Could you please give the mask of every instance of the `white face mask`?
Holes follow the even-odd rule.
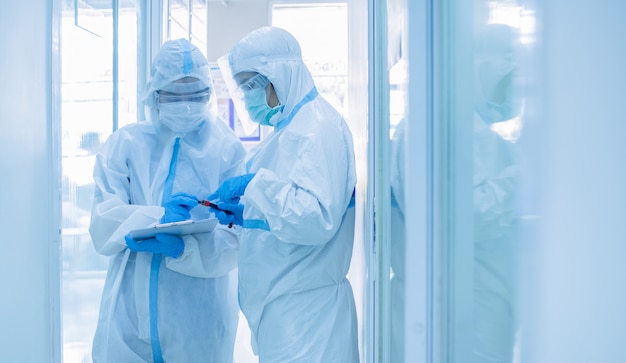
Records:
[[[186,133],[191,132],[197,129],[202,125],[208,117],[208,106],[206,103],[198,102],[175,102],[171,103],[158,104],[160,122],[171,130],[176,133]]]

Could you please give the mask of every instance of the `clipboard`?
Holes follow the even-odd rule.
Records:
[[[142,240],[154,237],[157,233],[164,233],[181,236],[198,233],[208,233],[214,230],[217,224],[218,220],[214,218],[212,219],[205,219],[196,221],[190,220],[162,224],[158,224],[152,227],[134,230],[130,232],[131,237],[136,240]]]

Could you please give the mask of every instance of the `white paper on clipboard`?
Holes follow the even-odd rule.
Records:
[[[188,220],[163,224],[158,224],[152,227],[134,230],[130,232],[131,237],[136,240],[141,240],[154,237],[158,233],[165,233],[180,236],[198,233],[207,233],[213,231],[217,224],[218,220],[216,219],[205,219],[197,221]]]

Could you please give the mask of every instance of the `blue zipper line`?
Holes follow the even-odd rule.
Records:
[[[158,280],[162,255],[160,254],[154,254],[152,260],[150,274],[149,297],[150,323],[150,336],[153,359],[155,363],[162,363],[163,359],[158,330]],[[173,149],[168,175],[165,181],[162,199],[162,204],[169,200],[171,196],[173,185],[176,173],[177,158],[180,145],[180,138],[176,138]]]
[[[158,326],[157,306],[158,304],[158,279],[162,254],[154,254],[151,263],[150,286],[149,304],[150,312],[150,336],[154,363],[162,363],[163,361],[162,353],[159,339]]]
[[[318,93],[317,89],[314,86],[301,101],[294,107],[289,115],[284,119],[279,121],[275,126],[275,130],[278,131],[288,125],[292,120],[300,109],[302,107],[307,103],[311,101],[317,97]]]

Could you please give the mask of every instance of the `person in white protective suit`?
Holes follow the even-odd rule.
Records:
[[[225,78],[234,81],[230,86],[233,102],[239,102],[239,117],[249,115],[254,122],[273,127],[273,131],[248,154],[245,175],[225,181],[209,199],[215,200],[220,208],[228,210],[233,214],[215,211],[221,223],[241,224],[244,228],[240,230],[239,276],[240,307],[247,320],[252,334],[252,347],[260,362],[352,363],[359,362],[356,311],[352,287],[346,277],[351,259],[354,235],[355,212],[353,207],[356,176],[352,135],[344,119],[317,91],[311,75],[303,62],[299,44],[291,34],[281,28],[263,27],[249,33],[233,46],[228,54],[218,61]]]
[[[474,287],[474,320],[473,363],[512,363],[517,323],[515,300],[515,262],[514,254],[516,229],[515,224],[515,215],[518,204],[521,172],[518,153],[513,142],[504,138],[492,130],[492,124],[511,120],[521,115],[522,107],[521,88],[517,78],[519,56],[518,37],[510,26],[499,24],[491,24],[477,31],[475,39],[475,68],[474,163]]]
[[[111,257],[101,301],[99,320],[93,341],[93,362],[232,362],[234,343],[238,321],[236,274],[238,239],[233,228],[220,225],[211,232],[182,236],[157,234],[155,238],[138,241],[129,236],[131,230],[182,220],[215,218],[208,208],[200,205],[194,195],[207,196],[216,190],[223,180],[242,173],[246,151],[234,133],[210,111],[215,97],[207,60],[199,50],[185,39],[166,41],[153,60],[150,79],[143,97],[147,121],[127,125],[112,134],[97,155],[94,168],[95,194],[90,227],[90,232],[96,252]]]

